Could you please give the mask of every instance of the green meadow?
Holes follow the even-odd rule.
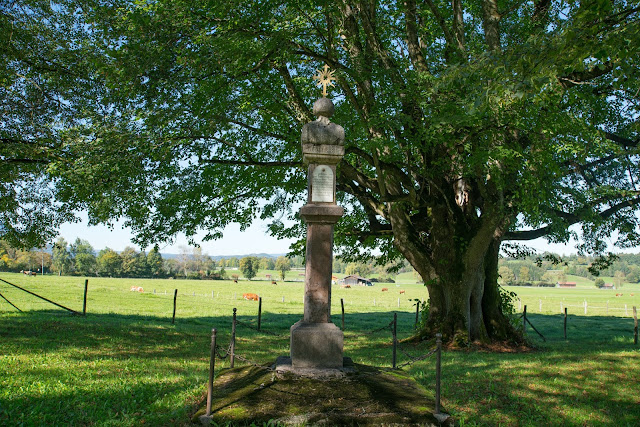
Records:
[[[228,346],[232,309],[237,308],[239,321],[237,353],[258,363],[267,363],[288,352],[288,329],[302,317],[303,281],[238,281],[197,281],[90,278],[86,316],[76,316],[0,281],[0,293],[22,311],[0,300],[0,425],[190,425],[189,417],[205,398],[211,328],[217,328],[220,346]],[[527,327],[531,348],[520,352],[449,350],[443,353],[442,406],[461,425],[577,425],[635,426],[640,422],[640,347],[633,344],[632,306],[640,306],[640,286],[627,284],[620,290],[602,290],[580,283],[577,289],[533,288],[507,288],[520,295],[515,307],[527,305],[528,317],[545,338],[545,342]],[[387,325],[398,312],[400,338],[411,336],[415,319],[415,299],[426,298],[426,289],[409,278],[405,283],[343,289],[333,286],[332,309],[334,323],[341,326],[341,298],[345,307],[345,354],[358,363],[391,367],[391,336],[388,328],[372,332]],[[75,310],[82,312],[84,277],[28,276],[0,272],[1,278]],[[434,389],[435,359],[430,358],[402,368],[428,389]],[[250,292],[262,296],[262,332],[256,331],[258,302],[242,300],[242,294]],[[428,352],[434,343],[425,342],[418,345],[404,344],[402,350],[415,356]],[[568,308],[567,339],[564,338],[561,305]],[[175,288],[178,292],[175,324],[171,324]],[[221,370],[228,366],[228,359],[216,363]],[[129,291],[132,286],[144,287],[143,293]],[[408,361],[401,351],[399,363]]]

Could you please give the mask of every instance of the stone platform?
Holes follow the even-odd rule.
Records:
[[[380,368],[357,364],[353,365],[354,371],[340,378],[313,378],[285,373],[275,373],[276,363],[259,368],[248,366],[222,370],[216,377],[212,402],[212,415],[205,416],[206,395],[199,411],[192,415],[192,421],[203,425],[216,424],[246,425],[268,423],[291,426],[307,425],[312,426],[356,425],[361,426],[397,425],[408,426],[454,426],[454,420],[443,414],[434,414],[434,393],[424,388],[411,377],[402,371]]]
[[[291,357],[285,356],[281,356],[276,359],[275,370],[279,377],[282,377],[290,374],[302,377],[320,379],[327,379],[344,378],[357,372],[355,365],[349,356],[343,358],[342,366],[338,368],[297,368],[292,365]]]

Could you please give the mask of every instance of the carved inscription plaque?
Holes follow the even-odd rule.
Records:
[[[311,202],[334,202],[334,183],[333,172],[330,166],[324,165],[319,165],[313,170],[312,181],[312,191]]]

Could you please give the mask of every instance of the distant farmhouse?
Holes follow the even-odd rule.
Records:
[[[373,284],[370,280],[356,275],[349,275],[340,280],[340,284],[343,285],[353,286],[357,285],[364,286],[373,286]]]
[[[576,282],[558,282],[556,285],[557,287],[562,288],[575,288],[577,284]]]

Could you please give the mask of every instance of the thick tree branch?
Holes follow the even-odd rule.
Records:
[[[519,240],[523,241],[527,240],[531,240],[545,236],[551,233],[555,228],[552,224],[532,230],[506,232],[503,239],[504,240]],[[600,219],[605,220],[621,210],[625,208],[637,206],[640,202],[640,196],[632,199],[623,201],[597,214]],[[575,224],[581,221],[581,216],[570,213],[556,211],[559,217],[563,218],[567,227]]]
[[[294,118],[300,122],[308,122],[313,120],[313,116],[307,107],[306,104],[297,90],[289,71],[286,66],[279,66],[277,69],[283,79],[286,88],[289,95],[289,98],[298,116]]]
[[[410,58],[416,70],[423,72],[428,72],[428,67],[425,58],[420,47],[417,27],[416,4],[415,0],[405,0],[405,26],[407,37],[407,44]]]

